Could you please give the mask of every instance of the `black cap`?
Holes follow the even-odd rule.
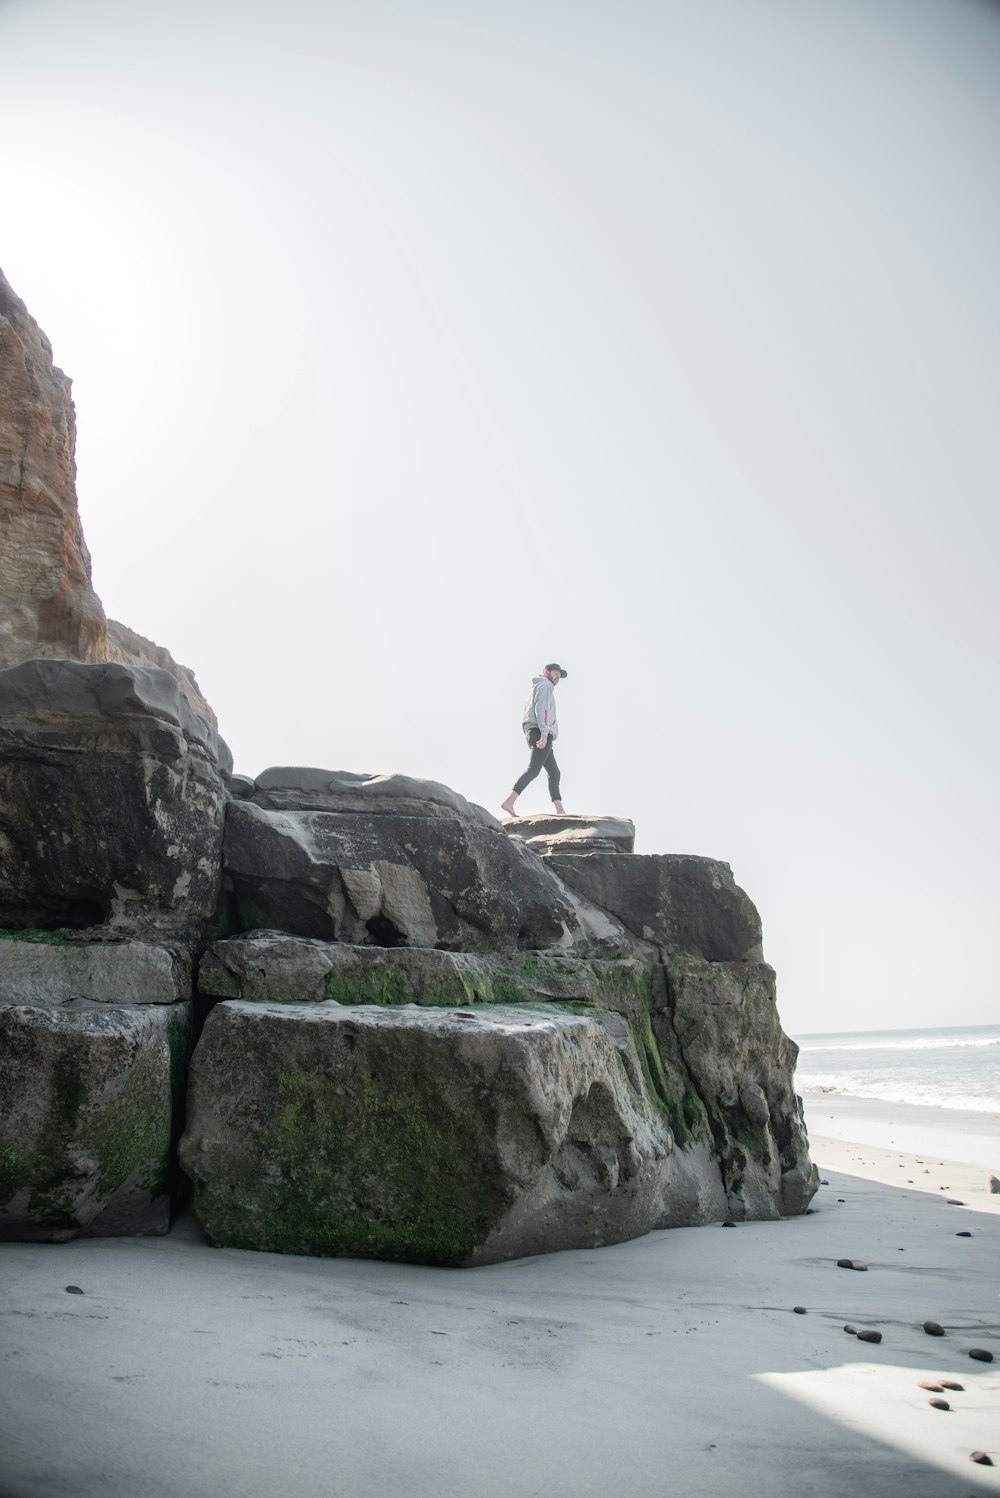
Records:
[[[568,677],[568,670],[557,663],[549,663],[544,666],[544,671],[558,670],[563,678]]]

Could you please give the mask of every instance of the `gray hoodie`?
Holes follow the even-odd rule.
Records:
[[[531,726],[537,726],[543,735],[555,740],[558,735],[558,727],[555,703],[555,690],[550,680],[544,674],[532,678],[532,691],[525,705],[522,717],[522,726],[526,729]]]

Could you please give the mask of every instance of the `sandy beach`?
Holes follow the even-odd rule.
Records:
[[[351,1260],[321,1260],[211,1249],[188,1217],[166,1238],[75,1241],[62,1246],[2,1244],[2,1498],[127,1498],[367,1495],[485,1498],[620,1494],[846,1495],[860,1484],[879,1495],[962,1495],[1000,1491],[1000,1197],[988,1193],[984,1169],[852,1143],[815,1134],[814,1151],[825,1181],[808,1215],[788,1221],[660,1232],[630,1243],[459,1271]],[[938,1396],[917,1386],[943,1377],[964,1387]],[[882,1332],[881,1344],[861,1343],[843,1324]],[[994,1364],[970,1359],[972,1346],[994,1352]],[[839,1257],[863,1262],[866,1272],[836,1267]],[[975,1449],[991,1454],[994,1467],[969,1461]],[[944,1326],[943,1338],[924,1334],[928,1318]]]

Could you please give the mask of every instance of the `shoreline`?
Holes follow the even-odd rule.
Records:
[[[928,1189],[927,1171],[933,1179],[933,1189],[954,1184],[947,1178],[949,1174],[974,1182],[986,1195],[989,1175],[1000,1176],[1000,1115],[919,1105],[906,1105],[836,1093],[803,1091],[802,1096],[812,1156],[816,1162],[898,1186],[900,1177],[918,1189]],[[881,1159],[881,1166],[865,1162],[869,1157]]]

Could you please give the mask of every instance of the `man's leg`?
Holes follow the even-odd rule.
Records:
[[[560,771],[550,742],[550,750],[546,763],[550,798],[554,803],[557,813],[563,813],[560,791]]]
[[[551,749],[551,740],[547,745],[545,750],[538,750],[537,745],[540,734],[539,728],[530,728],[528,738],[531,754],[528,768],[516,781],[512,791],[501,804],[501,808],[511,816],[515,815],[514,802],[528,784],[538,776]]]

